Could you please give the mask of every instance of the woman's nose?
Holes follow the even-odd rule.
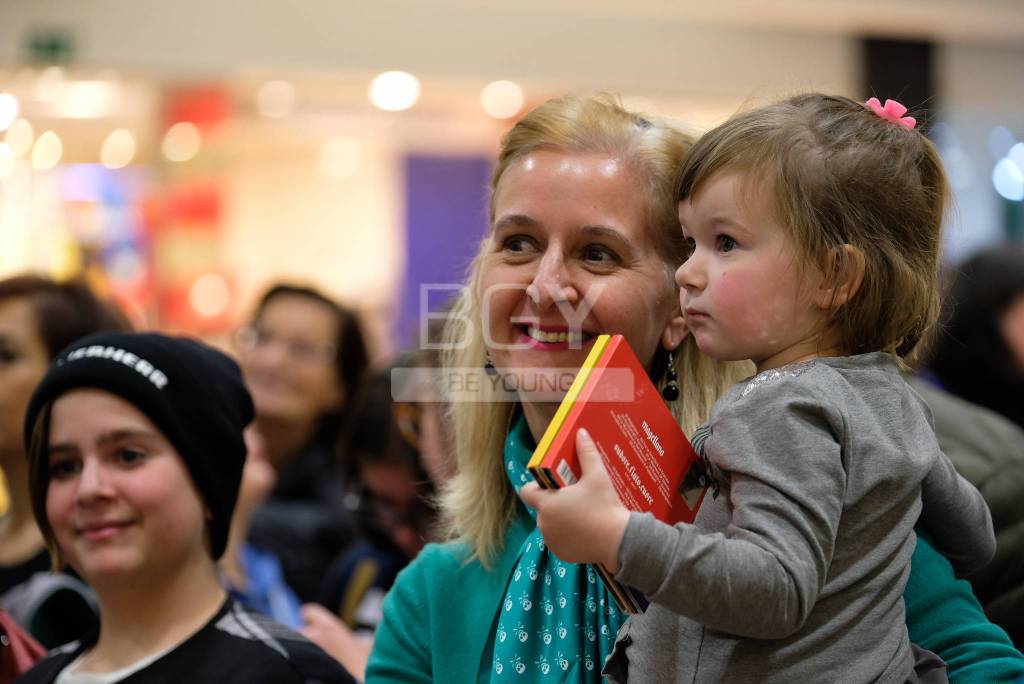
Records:
[[[563,259],[558,254],[547,254],[540,262],[532,282],[528,285],[526,293],[539,308],[544,308],[561,303],[575,304],[579,300],[580,294],[574,284]]]

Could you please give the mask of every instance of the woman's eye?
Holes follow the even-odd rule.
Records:
[[[0,364],[10,364],[17,360],[18,356],[13,350],[4,347],[0,347]]]
[[[52,460],[49,465],[49,475],[51,479],[60,480],[69,478],[80,472],[80,463],[77,459],[66,458],[58,460]]]
[[[502,249],[507,252],[520,253],[531,251],[534,246],[533,240],[527,236],[519,235],[515,235],[507,238],[502,242]]]
[[[718,236],[718,247],[720,251],[727,252],[731,251],[739,245],[731,236],[725,235]]]
[[[602,245],[590,245],[583,249],[583,258],[589,262],[601,264],[608,264],[617,263],[619,259],[617,254],[609,248]]]
[[[126,465],[133,465],[144,460],[146,455],[143,451],[131,448],[122,448],[117,451],[117,458],[120,463]]]

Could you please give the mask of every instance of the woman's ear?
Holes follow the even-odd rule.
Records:
[[[679,312],[671,318],[663,332],[661,340],[664,348],[671,351],[677,349],[690,332],[684,316]]]
[[[851,244],[844,244],[831,250],[828,257],[822,267],[822,281],[815,294],[815,303],[822,309],[834,309],[845,304],[853,298],[859,290],[863,282],[866,264],[864,252]]]

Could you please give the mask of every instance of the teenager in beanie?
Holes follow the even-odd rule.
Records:
[[[216,562],[224,551],[246,454],[242,431],[253,418],[253,406],[237,366],[224,355],[198,342],[155,334],[100,333],[78,341],[59,355],[30,400],[25,427],[34,515],[57,564],[69,563],[95,590],[100,604],[100,631],[55,651],[18,681],[72,684],[215,682],[259,683],[354,682],[339,664],[298,634],[233,602],[221,585]]]

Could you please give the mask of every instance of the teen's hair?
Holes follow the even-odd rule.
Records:
[[[694,196],[716,173],[741,172],[745,188],[764,192],[776,220],[790,232],[803,268],[818,268],[833,284],[842,281],[850,264],[842,245],[850,245],[864,254],[865,267],[862,284],[852,298],[832,310],[824,325],[836,331],[847,354],[885,350],[908,359],[936,320],[939,308],[940,229],[949,194],[945,174],[936,148],[920,132],[881,118],[862,104],[844,97],[815,94],[804,94],[736,115],[699,139],[680,172],[676,196],[680,201]]]
[[[103,301],[82,281],[57,282],[37,275],[20,275],[0,280],[0,300],[23,298],[29,302],[34,314],[37,335],[45,346],[50,359],[56,357],[59,352],[76,340],[89,334],[102,331],[129,330],[131,326],[123,314],[113,305]]]
[[[491,183],[491,223],[494,219],[494,195],[506,170],[516,161],[538,149],[581,154],[603,154],[616,157],[631,168],[641,182],[648,213],[647,226],[656,239],[666,267],[666,288],[674,287],[670,273],[682,263],[686,248],[679,225],[674,192],[674,177],[693,141],[689,136],[667,122],[627,111],[613,97],[602,95],[589,97],[567,96],[550,100],[530,112],[505,135]],[[515,494],[505,474],[502,462],[503,447],[514,405],[490,396],[490,383],[482,383],[480,402],[451,402],[449,409],[458,472],[442,492],[442,514],[448,535],[467,544],[475,558],[488,565],[500,551],[507,526],[515,510]],[[702,355],[688,336],[675,355],[682,397],[671,406],[684,428],[690,431],[706,419],[710,406],[724,389],[750,370],[747,364],[722,364]],[[483,368],[487,356],[481,324],[481,261],[490,248],[491,234],[486,235],[469,269],[467,284],[451,308],[444,334],[443,366],[448,369]],[[668,355],[660,348],[650,367],[652,377],[661,381]]]
[[[359,387],[369,367],[369,356],[362,326],[356,313],[314,288],[290,283],[279,283],[270,287],[259,300],[253,316],[253,324],[258,323],[265,310],[273,300],[285,296],[304,298],[317,303],[329,311],[336,321],[337,330],[333,345],[336,351],[334,362],[335,373],[346,397],[351,397],[358,393]],[[346,403],[322,417],[319,437],[326,441],[334,441],[346,422],[347,408],[351,403]]]

